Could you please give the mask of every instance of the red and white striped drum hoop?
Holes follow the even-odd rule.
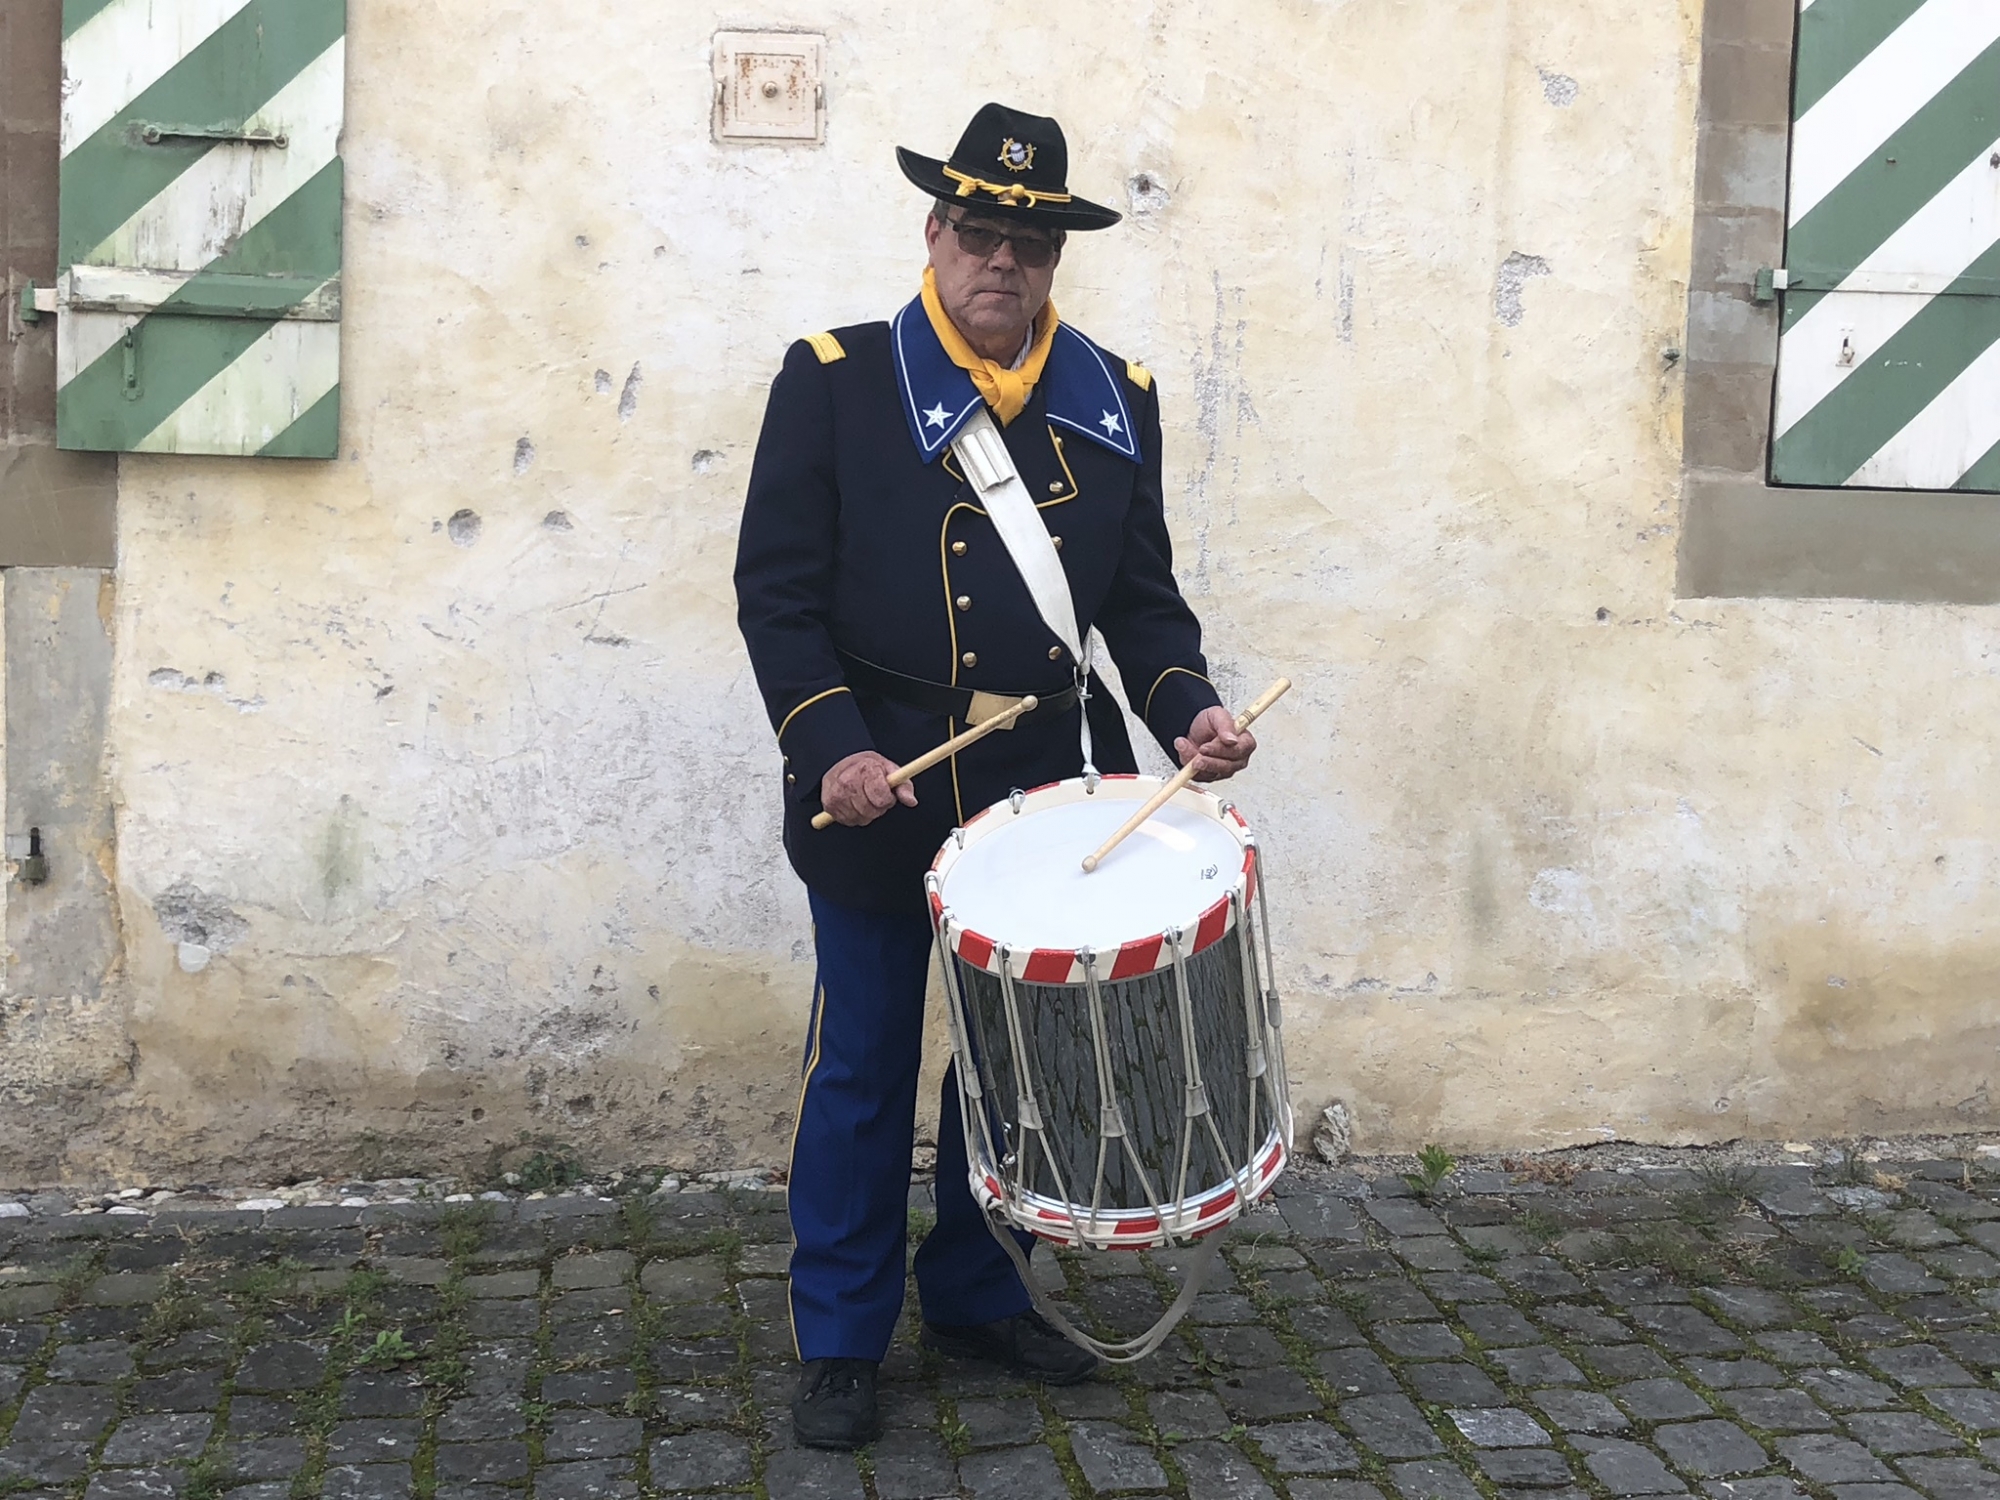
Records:
[[[1052,1242],[1098,1248],[1142,1249],[1197,1239],[1234,1220],[1270,1188],[1287,1160],[1292,1126],[1256,840],[1234,806],[1198,786],[1183,789],[1088,875],[1080,862],[1164,782],[1154,777],[1105,776],[1090,787],[1080,778],[1021,792],[975,816],[946,842],[926,879],[943,968],[973,1190],[987,1211]]]

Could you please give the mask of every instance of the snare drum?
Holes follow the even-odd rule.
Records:
[[[1055,1243],[1098,1248],[1147,1248],[1190,1240],[1228,1224],[1268,1190],[1287,1160],[1292,1126],[1257,844],[1231,804],[1197,786],[1183,789],[1087,875],[1080,862],[1164,783],[1153,777],[1106,776],[1091,786],[1079,778],[1015,794],[953,832],[926,879],[946,988],[973,1190],[989,1212]]]

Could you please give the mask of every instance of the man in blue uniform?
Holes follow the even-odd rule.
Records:
[[[924,227],[929,259],[920,294],[888,321],[835,329],[794,343],[773,386],[749,484],[736,570],[740,625],[783,757],[784,845],[810,896],[818,965],[790,1174],[792,1326],[803,1370],[792,1412],[801,1443],[855,1448],[878,1434],[874,1379],[902,1306],[913,1117],[932,940],[922,876],[952,828],[1009,793],[1081,773],[1080,720],[1088,713],[1099,770],[1137,769],[1118,708],[1049,626],[951,448],[974,413],[989,411],[1051,537],[1083,632],[1101,632],[1139,716],[1168,752],[1207,781],[1234,774],[1253,752],[1206,679],[1199,625],[1175,585],[1162,507],[1159,405],[1152,377],[1063,324],[1048,296],[1068,231],[1108,228],[1121,216],[1067,191],[1067,144],[1056,121],[988,104],[976,114],[948,162],[898,149],[903,173],[936,201]],[[928,1347],[1058,1383],[1088,1379],[1097,1362],[1042,1321],[970,1192],[955,1079],[946,1077],[939,1127],[935,1225],[914,1258]],[[898,789],[887,784],[895,767],[1032,692],[1035,711]],[[838,825],[815,832],[810,819],[823,808]]]

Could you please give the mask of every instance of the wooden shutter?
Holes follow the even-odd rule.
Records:
[[[1774,484],[2000,492],[2000,0],[1799,0],[1785,266],[1776,279],[1783,307],[1770,468]]]
[[[58,443],[72,449],[332,458],[338,443],[341,163],[337,152],[344,77],[344,0],[65,0],[57,306]]]

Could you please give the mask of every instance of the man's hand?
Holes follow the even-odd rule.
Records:
[[[1248,730],[1235,729],[1235,717],[1226,708],[1215,706],[1204,710],[1194,719],[1187,736],[1176,739],[1175,748],[1183,767],[1192,761],[1197,765],[1195,781],[1226,780],[1245,767],[1256,747],[1256,740]]]
[[[900,802],[907,807],[918,803],[913,789],[908,783],[892,788],[888,785],[888,775],[897,769],[897,765],[875,751],[853,754],[838,762],[825,773],[821,786],[821,806],[839,823],[846,826],[865,826]]]

